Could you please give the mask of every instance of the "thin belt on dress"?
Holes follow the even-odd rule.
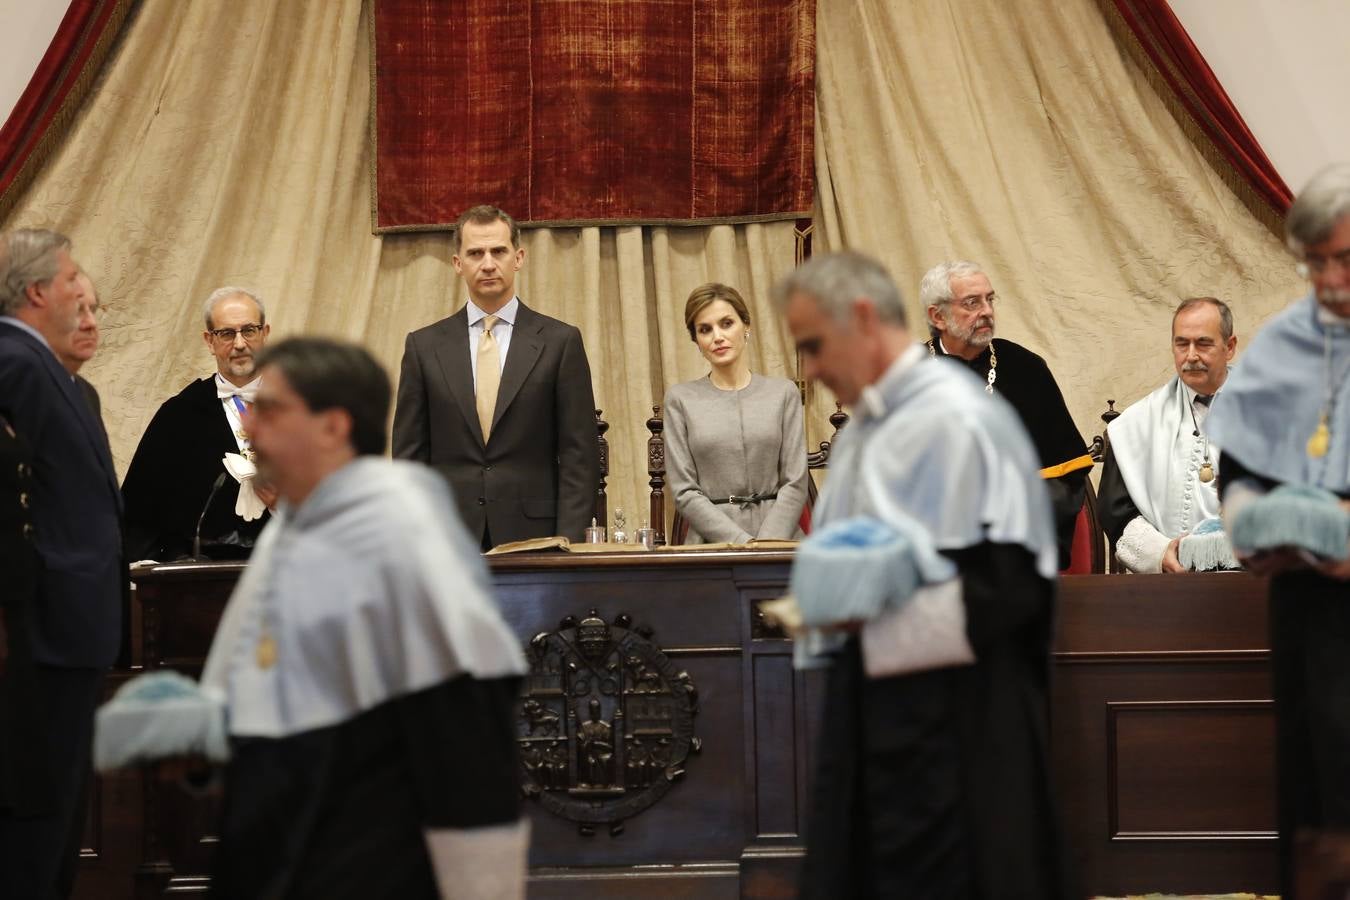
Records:
[[[710,499],[713,504],[735,504],[739,505],[743,508],[747,506],[776,498],[778,494],[775,492],[765,494],[737,495],[733,494],[726,498]]]

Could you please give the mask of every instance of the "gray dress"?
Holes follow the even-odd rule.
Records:
[[[807,499],[807,466],[801,402],[797,387],[788,380],[754,374],[745,389],[724,392],[712,384],[708,377],[672,386],[666,393],[664,409],[667,477],[677,509],[691,525],[685,543],[744,542],[753,539],[800,539],[799,517]],[[775,494],[777,498],[749,504],[712,503],[732,496]]]

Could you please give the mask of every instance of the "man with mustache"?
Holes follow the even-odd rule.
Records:
[[[1225,524],[1256,520],[1264,530],[1294,535],[1315,522],[1335,521],[1341,509],[1350,508],[1350,301],[1350,164],[1337,164],[1316,175],[1294,201],[1285,221],[1287,242],[1310,282],[1310,293],[1270,320],[1255,336],[1208,422],[1208,434],[1222,448],[1220,489]],[[1291,546],[1244,552],[1232,527],[1238,557],[1251,571],[1270,576],[1270,619],[1274,697],[1277,721],[1278,815],[1282,897],[1294,898],[1294,845],[1299,832],[1306,829],[1350,830],[1350,560],[1350,547],[1336,559]],[[1275,515],[1277,497],[1265,497],[1277,488],[1304,498],[1298,516]],[[1334,529],[1327,529],[1325,548]]]
[[[270,330],[262,302],[256,294],[240,287],[223,287],[213,292],[203,305],[203,341],[216,360],[216,373],[194,381],[159,408],[138,445],[122,486],[126,506],[127,552],[129,559],[171,560],[191,554],[199,522],[204,555],[220,559],[247,558],[275,500],[275,493],[252,478],[251,448],[241,422],[259,388],[254,356],[264,347]]]
[[[1218,298],[1198,297],[1184,300],[1175,311],[1172,326],[1172,346],[1177,376],[1128,408],[1108,426],[1109,444],[1102,475],[1099,507],[1101,522],[1121,564],[1130,572],[1175,573],[1191,570],[1181,561],[1180,544],[1202,522],[1219,519],[1218,452],[1204,432],[1211,405],[1224,384],[1237,344],[1230,307]],[[1236,564],[1230,561],[1214,568],[1226,568]]]
[[[996,295],[989,278],[977,264],[967,261],[948,261],[927,271],[920,285],[920,300],[925,305],[931,339],[926,343],[930,355],[949,357],[964,362],[986,385],[986,392],[1000,394],[1012,405],[1035,446],[1052,500],[1061,570],[1068,567],[1076,519],[1085,497],[1086,479],[1093,463],[1070,415],[1058,385],[1043,358],[1013,341],[995,337]]]

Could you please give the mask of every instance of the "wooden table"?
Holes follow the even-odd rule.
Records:
[[[698,697],[692,728],[702,747],[682,764],[684,772],[651,806],[623,819],[615,834],[606,824],[585,829],[532,801],[531,897],[794,897],[822,681],[791,670],[791,644],[757,617],[755,603],[783,592],[791,554],[767,551],[658,552],[590,555],[544,554],[489,558],[505,618],[522,640],[557,633],[566,616],[576,617],[567,636],[593,611],[613,633],[639,641],[645,625],[668,673],[685,672]],[[1068,845],[1086,893],[1274,891],[1273,731],[1263,582],[1244,575],[1078,576],[1063,580],[1053,699],[1053,752]],[[145,897],[204,889],[212,850],[213,805],[149,783],[133,772],[102,779],[91,806],[79,897]],[[166,565],[135,573],[132,668],[115,674],[113,686],[143,668],[167,667],[198,673],[225,600],[241,569],[235,564]],[[643,702],[638,677],[656,679],[655,665],[634,665],[625,688]],[[1009,810],[1007,827],[1017,827],[1017,811]]]

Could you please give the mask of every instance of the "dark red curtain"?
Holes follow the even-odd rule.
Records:
[[[1281,220],[1292,202],[1292,195],[1166,0],[1108,0],[1152,67],[1151,78],[1155,85],[1160,81],[1171,94],[1169,106],[1176,114],[1178,105],[1207,138],[1243,184]]]
[[[445,228],[468,206],[486,202],[502,207],[523,223],[557,225],[621,223],[676,224],[792,219],[811,215],[814,186],[815,0],[463,0],[374,0],[375,74],[375,231]]]
[[[6,216],[41,164],[59,143],[101,67],[134,0],[72,0],[58,29],[27,87],[0,131],[0,220]]]

